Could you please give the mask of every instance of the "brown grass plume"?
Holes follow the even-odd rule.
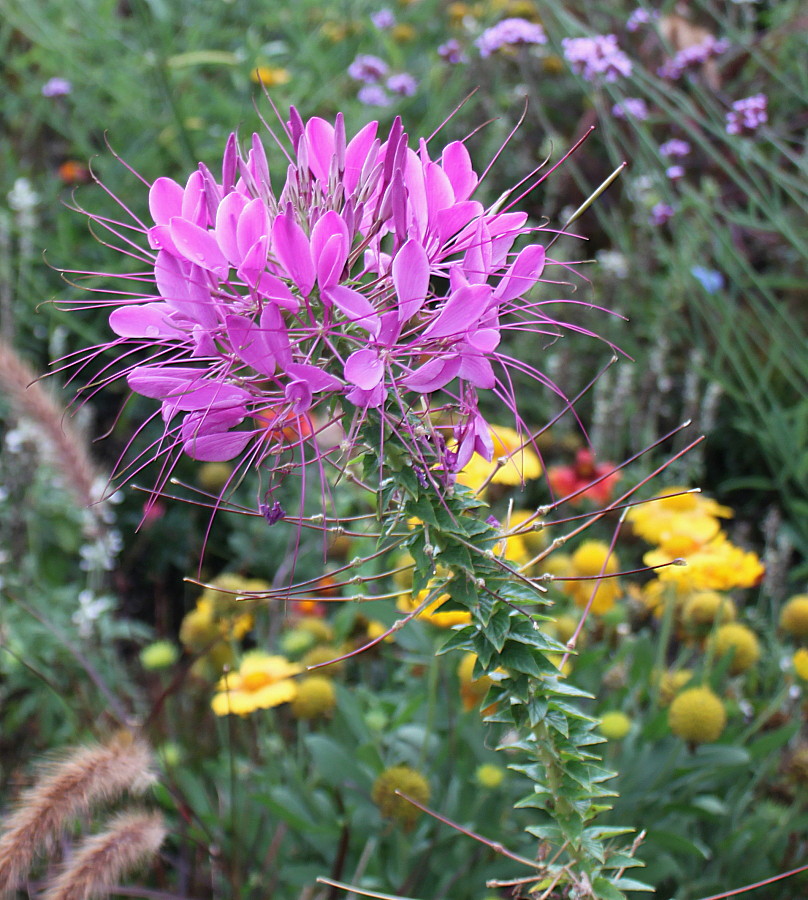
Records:
[[[49,886],[43,896],[42,900],[85,900],[106,895],[131,869],[145,863],[157,852],[165,837],[165,830],[160,814],[128,811],[112,819],[103,832],[84,840],[73,857]]]
[[[47,852],[72,820],[89,812],[96,804],[114,800],[125,792],[142,793],[155,779],[150,751],[146,744],[124,732],[105,744],[80,747],[59,761],[47,765],[33,787],[22,795],[15,810],[5,823],[0,838],[0,897],[13,891],[30,869],[37,854]]]

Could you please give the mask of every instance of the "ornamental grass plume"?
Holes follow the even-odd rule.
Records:
[[[20,797],[16,809],[4,824],[0,840],[0,897],[10,894],[30,869],[37,855],[48,852],[74,818],[87,815],[96,805],[113,801],[126,792],[141,794],[155,781],[151,752],[143,742],[126,733],[121,733],[104,745],[95,744],[75,749],[61,760],[47,765],[34,785]]]
[[[129,812],[119,815],[106,824],[104,831],[83,841],[42,896],[44,900],[84,900],[105,895],[133,869],[149,861],[158,851],[166,835],[162,817],[157,813]]]
[[[111,351],[119,357],[94,383],[94,391],[123,377],[132,391],[157,402],[165,434],[131,464],[137,471],[153,458],[166,457],[156,489],[162,489],[181,453],[203,462],[234,461],[231,485],[242,467],[262,468],[271,475],[266,500],[278,479],[313,462],[320,472],[356,446],[363,423],[377,422],[379,446],[388,432],[405,444],[425,479],[450,484],[476,453],[489,463],[496,454],[496,441],[478,403],[478,391],[489,391],[514,417],[520,454],[531,446],[513,396],[512,372],[551,384],[536,366],[511,358],[499,345],[506,330],[556,334],[565,324],[552,318],[550,304],[527,297],[550,263],[536,227],[502,200],[489,208],[472,198],[480,182],[463,141],[452,141],[434,157],[424,139],[413,149],[398,117],[385,137],[373,121],[349,139],[341,113],[331,123],[319,117],[304,121],[293,107],[276,154],[287,163],[285,180],[272,181],[267,150],[257,134],[245,153],[233,133],[227,142],[219,174],[201,163],[184,184],[159,176],[149,188],[151,221],[115,222],[87,214],[120,241],[118,249],[139,264],[128,291],[103,291],[77,305],[110,307],[109,324],[116,338],[65,363],[82,366]],[[336,422],[341,424],[345,439],[322,447],[318,439]],[[285,514],[277,503],[261,502],[260,509],[272,524]]]

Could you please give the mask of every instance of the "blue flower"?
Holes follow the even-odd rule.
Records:
[[[693,266],[690,271],[691,275],[697,279],[707,293],[714,294],[721,290],[724,286],[724,277],[719,271],[700,266]]]

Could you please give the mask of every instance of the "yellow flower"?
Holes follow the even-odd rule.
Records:
[[[214,618],[209,604],[201,606],[197,604],[195,608],[187,613],[183,618],[180,628],[179,637],[181,642],[185,648],[192,652],[198,653],[206,650],[221,638],[220,630]]]
[[[582,608],[586,606],[596,586],[597,591],[590,611],[596,615],[603,615],[612,609],[617,598],[621,596],[621,588],[618,578],[604,578],[599,581],[594,580],[558,582],[560,589],[572,597],[576,605]],[[609,554],[609,545],[600,541],[591,540],[583,543],[570,558],[568,576],[573,578],[577,576],[590,577],[602,574],[610,575],[619,571],[619,561],[614,553]]]
[[[245,655],[238,671],[224,676],[217,685],[218,693],[213,697],[211,705],[215,714],[221,716],[231,714],[246,715],[260,709],[267,709],[294,700],[297,693],[297,685],[291,678],[304,670],[302,665],[291,663],[283,656],[273,656],[257,650]]]
[[[669,726],[675,735],[693,744],[708,743],[717,740],[723,731],[726,724],[726,714],[723,703],[717,695],[708,687],[694,687],[684,691],[674,698],[670,706],[668,717]]]
[[[599,729],[603,735],[609,740],[619,741],[628,734],[632,725],[631,719],[624,713],[620,711],[611,711],[603,714],[600,724]]]
[[[399,23],[394,26],[391,32],[391,35],[394,41],[398,43],[405,43],[414,39],[416,35],[415,29],[412,25],[404,23]]]
[[[732,510],[699,493],[680,493],[676,496],[669,496],[662,500],[657,498],[689,490],[685,487],[673,486],[661,491],[646,503],[633,507],[626,516],[635,532],[650,543],[660,544],[666,534],[687,533],[688,528],[701,536],[713,529],[716,533],[721,526],[715,520],[721,518],[730,518],[733,514]]]
[[[526,530],[519,534],[527,549],[531,555],[536,555],[544,549],[547,543],[546,537],[538,518],[533,510],[520,509],[512,511],[507,521],[508,526],[511,531],[519,531],[523,526],[532,530]],[[523,524],[529,519],[531,519],[529,527]]]
[[[291,80],[291,75],[285,68],[273,67],[261,65],[253,69],[250,74],[251,80],[255,83],[259,83],[266,87],[271,87],[286,84]]]
[[[396,793],[397,790],[424,805],[428,803],[431,792],[426,778],[419,772],[405,765],[400,765],[385,770],[377,778],[372,788],[371,797],[384,817],[395,820],[406,827],[411,827],[421,814],[421,810]]]
[[[292,701],[291,710],[294,717],[298,719],[309,720],[326,716],[332,711],[336,704],[336,693],[332,680],[326,677],[317,675],[311,675],[298,682],[296,695]]]
[[[800,638],[808,637],[808,594],[801,594],[791,597],[781,610],[780,619],[780,627],[790,635]]]
[[[529,435],[504,426],[491,427],[491,436],[493,444],[493,456],[491,462],[486,461],[483,457],[475,453],[469,462],[457,476],[457,482],[476,491],[490,478],[491,483],[514,486],[539,477],[542,471],[540,460],[530,445]]]
[[[471,623],[471,614],[466,610],[437,611],[440,606],[449,599],[449,594],[444,594],[439,597],[418,614],[417,618],[426,620],[440,628],[450,628],[456,625],[463,625]],[[429,593],[429,589],[423,589],[417,596],[410,594],[400,594],[397,604],[397,608],[406,613],[411,613],[421,604]]]
[[[690,682],[693,676],[693,672],[689,668],[676,671],[666,671],[657,675],[659,683],[659,701],[661,706],[669,706],[676,694]]]
[[[500,786],[504,779],[507,771],[501,767],[494,764],[487,763],[479,765],[475,772],[475,779],[480,786],[487,789],[495,789]]]
[[[763,576],[764,567],[755,553],[746,551],[730,542],[721,531],[713,540],[685,558],[686,565],[668,565],[658,570],[657,577],[662,581],[675,583],[680,592],[703,590],[727,591],[756,585]],[[671,562],[674,555],[664,550],[652,550],[642,557],[647,566],[656,566]]]
[[[686,598],[682,610],[682,619],[688,625],[697,629],[709,628],[717,621],[726,623],[734,620],[736,616],[736,608],[731,598],[713,591],[697,591]]]
[[[808,650],[804,648],[800,648],[795,653],[792,660],[795,671],[799,678],[805,681],[808,681]]]
[[[733,655],[729,670],[730,674],[739,674],[745,672],[757,662],[760,656],[760,647],[757,637],[753,631],[743,624],[737,623],[729,623],[719,627],[714,636],[714,644],[717,655],[723,657],[731,652]]]
[[[177,661],[179,654],[178,650],[175,644],[170,641],[165,640],[161,640],[148,645],[141,650],[139,658],[144,669],[149,670],[157,670],[167,668],[171,666]]]
[[[465,710],[471,710],[479,707],[486,695],[493,682],[489,675],[484,675],[478,678],[473,678],[473,672],[477,657],[474,653],[465,653],[458,667],[457,672],[460,687],[460,693],[463,706]]]
[[[232,465],[222,462],[209,462],[201,465],[198,470],[197,475],[198,480],[201,486],[207,490],[213,492],[220,492],[228,482],[232,474],[233,469]]]

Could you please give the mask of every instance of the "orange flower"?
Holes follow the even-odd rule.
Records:
[[[592,452],[585,448],[577,450],[575,462],[572,466],[559,466],[550,468],[547,474],[549,483],[554,493],[562,498],[574,494],[576,495],[570,501],[573,506],[579,505],[587,499],[600,504],[605,504],[612,498],[614,486],[620,478],[620,473],[613,470],[613,464],[606,462],[596,463]]]
[[[310,420],[307,416],[297,416],[290,412],[271,407],[267,407],[254,415],[255,420],[266,428],[266,435],[268,440],[290,443],[298,443],[311,437],[313,433]]]

